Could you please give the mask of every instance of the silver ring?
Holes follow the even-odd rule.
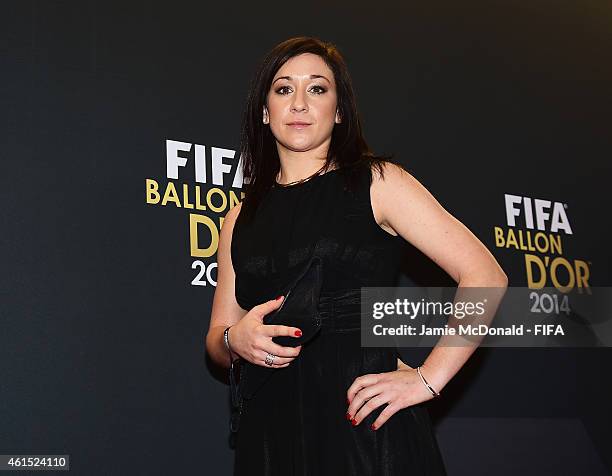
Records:
[[[265,360],[265,362],[268,366],[272,366],[274,362],[275,355],[270,353],[267,353]]]

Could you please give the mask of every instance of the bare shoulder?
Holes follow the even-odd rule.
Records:
[[[229,234],[231,238],[231,232],[232,232],[237,219],[240,213],[242,202],[240,202],[229,210],[224,217],[223,222],[221,229],[221,235]]]
[[[224,222],[231,222],[233,225],[237,219],[240,213],[242,202],[239,202],[236,206],[232,207],[226,214],[225,217]]]
[[[381,162],[382,176],[377,167],[372,167],[371,201],[375,219],[380,226],[391,234],[397,234],[397,230],[394,230],[389,221],[388,211],[400,203],[404,205],[404,212],[409,202],[407,199],[410,195],[422,193],[422,186],[416,178],[403,167],[391,162]]]
[[[389,193],[399,187],[405,187],[418,184],[418,180],[409,172],[403,167],[397,164],[390,162],[382,162],[381,166],[383,174],[381,174],[376,167],[372,167],[372,189],[378,192]]]

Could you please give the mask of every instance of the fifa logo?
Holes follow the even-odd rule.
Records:
[[[548,231],[555,233],[562,231],[566,234],[571,235],[572,230],[563,204],[558,202],[552,202],[548,200],[534,199],[509,194],[505,194],[506,221],[508,226],[515,227],[517,218],[521,218],[524,224],[527,229],[536,229],[542,231]]]

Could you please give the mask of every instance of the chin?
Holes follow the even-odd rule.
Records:
[[[282,145],[288,149],[295,151],[303,151],[310,150],[314,144],[311,140],[305,141],[286,140],[288,141],[282,141]]]

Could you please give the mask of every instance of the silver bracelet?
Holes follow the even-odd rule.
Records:
[[[225,345],[230,354],[230,359],[231,361],[233,357],[232,354],[233,352],[229,343],[229,329],[233,326],[227,326],[229,327],[225,328],[223,336]]]
[[[231,326],[228,326],[230,327],[225,328],[223,336],[224,338],[224,342],[227,349],[230,350],[229,343],[229,338],[228,333]]]
[[[434,398],[440,396],[440,393],[434,390],[431,386],[425,379],[422,374],[420,370],[420,365],[418,368],[417,366],[417,371],[421,379],[424,384],[428,389],[433,396]]]

